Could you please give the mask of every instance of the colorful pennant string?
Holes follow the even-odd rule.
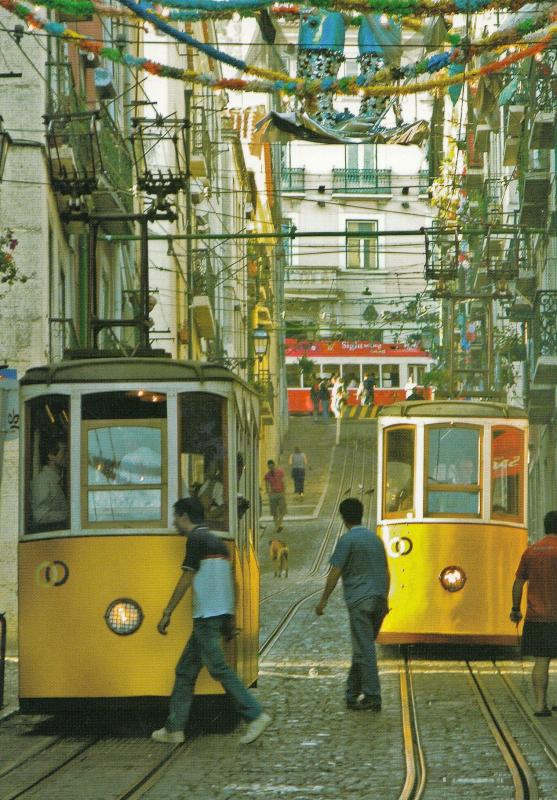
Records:
[[[139,58],[122,52],[116,48],[107,47],[69,28],[63,23],[44,20],[39,14],[23,4],[12,0],[0,0],[0,6],[26,21],[29,26],[45,30],[49,34],[62,38],[86,52],[92,52],[111,61],[142,69],[152,74],[209,86],[215,89],[228,89],[249,92],[270,92],[277,91],[302,97],[313,95],[317,91],[330,91],[334,93],[369,96],[406,95],[446,88],[466,81],[475,80],[483,75],[504,70],[512,64],[541,52],[548,47],[557,32],[557,24],[551,24],[534,35],[540,40],[528,46],[525,42],[535,34],[527,33],[515,52],[484,65],[477,69],[423,81],[419,80],[406,84],[386,84],[375,82],[371,85],[362,85],[361,78],[343,78],[337,81],[329,79],[324,81],[304,80],[248,65],[238,59],[234,59],[235,64],[241,64],[244,71],[267,76],[267,79],[248,81],[240,78],[220,79],[212,73],[205,73],[173,67],[145,58]],[[427,73],[443,69],[450,63],[450,53],[431,56],[427,61]],[[383,80],[385,71],[381,70],[375,76],[375,80]],[[406,77],[402,69],[396,78]],[[466,56],[466,47],[461,55]],[[129,2],[130,6],[136,7],[134,3]],[[149,14],[149,22],[153,20]]]

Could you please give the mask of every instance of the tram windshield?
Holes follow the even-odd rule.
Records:
[[[471,515],[478,516],[480,512],[480,429],[464,426],[455,426],[433,425],[426,428],[426,485],[425,512],[427,516],[448,515],[452,516]]]
[[[83,498],[84,524],[117,526],[128,523],[163,525],[166,512],[166,468],[165,447],[166,395],[135,389],[133,392],[110,392],[87,395],[82,398],[84,465],[85,474],[84,487],[87,496]]]
[[[228,530],[229,524],[227,434],[227,401],[224,397],[204,392],[191,392],[179,395],[179,461],[181,496],[198,496],[202,502],[205,510],[205,518],[210,527],[216,530]]]
[[[63,530],[69,527],[69,481],[68,477],[69,431],[69,396],[52,394],[36,398],[27,402],[27,418],[29,422],[27,429],[26,443],[25,484],[25,533],[30,534],[56,530]]]
[[[512,517],[516,519],[522,519],[522,491],[524,468],[524,434],[522,430],[511,427],[498,427],[493,429],[492,434],[491,498],[491,511],[493,517]]]
[[[411,428],[395,428],[386,430],[385,443],[385,473],[383,503],[384,516],[396,515],[400,512],[410,512],[414,506],[414,468],[415,430]]]

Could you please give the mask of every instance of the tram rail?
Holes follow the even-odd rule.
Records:
[[[472,666],[467,660],[466,665],[469,671],[472,687],[477,698],[479,707],[498,746],[512,778],[515,794],[515,800],[538,800],[539,795],[537,781],[524,756],[516,740],[512,734],[502,715],[490,696],[488,689],[477,671]]]
[[[400,691],[403,735],[405,755],[406,773],[405,781],[398,800],[420,800],[423,796],[426,784],[426,763],[419,730],[416,709],[414,686],[410,657],[406,649],[399,670]]]

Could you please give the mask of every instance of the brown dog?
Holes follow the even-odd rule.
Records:
[[[274,575],[276,577],[282,577],[284,571],[284,577],[288,577],[288,559],[289,551],[288,546],[283,540],[274,539],[269,540],[270,556],[275,564]]]

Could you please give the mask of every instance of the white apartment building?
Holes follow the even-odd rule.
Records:
[[[294,139],[283,145],[281,180],[283,203],[283,230],[314,231],[314,236],[288,240],[285,279],[286,331],[290,334],[320,338],[348,336],[392,341],[412,333],[412,323],[404,320],[404,308],[424,290],[425,240],[419,229],[430,226],[433,214],[429,199],[428,144],[419,145],[333,144],[327,145]],[[359,71],[357,29],[349,26],[346,30],[345,59],[339,70],[338,77],[357,75]],[[405,123],[430,119],[432,105],[425,96],[404,99],[399,108]],[[287,42],[284,50],[286,67],[295,75],[297,25],[287,23],[280,28]],[[335,111],[358,114],[360,99],[352,96],[334,98]],[[392,105],[381,122],[386,128],[394,128],[397,123]],[[420,50],[414,46],[404,51],[403,58],[411,58]],[[319,236],[321,230],[338,236]],[[409,41],[409,36],[403,32],[403,41]]]

